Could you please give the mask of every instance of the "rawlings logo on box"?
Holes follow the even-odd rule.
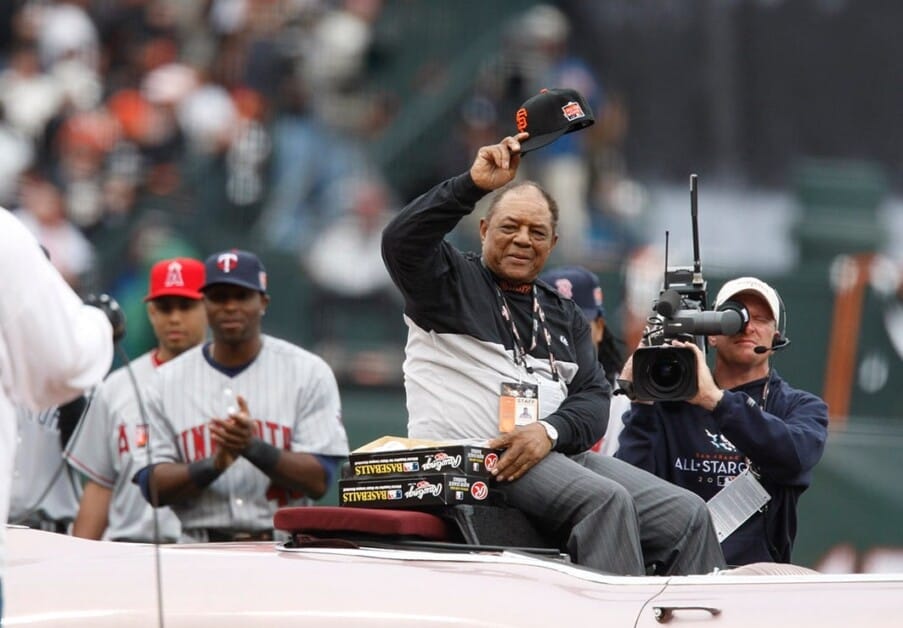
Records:
[[[487,503],[489,496],[488,481],[470,476],[446,473],[428,473],[409,477],[357,478],[347,478],[339,481],[339,503],[343,506],[354,506],[384,508],[414,508],[424,506],[442,506],[446,505]]]
[[[426,472],[438,472],[464,474],[488,479],[492,469],[498,461],[500,450],[474,445],[437,445],[429,447],[420,447],[382,451],[368,450],[368,445],[350,454],[347,475],[353,478],[419,474]]]

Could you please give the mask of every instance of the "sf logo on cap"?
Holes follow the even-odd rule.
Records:
[[[178,262],[171,262],[167,268],[167,273],[164,282],[164,287],[184,286],[184,282],[182,274],[182,265]]]
[[[518,132],[524,132],[528,127],[527,111],[525,107],[521,107],[516,113],[516,124]]]
[[[234,253],[223,253],[217,257],[217,267],[225,273],[228,273],[237,266],[238,260],[238,256]]]

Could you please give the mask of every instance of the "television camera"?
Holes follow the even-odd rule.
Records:
[[[674,401],[691,399],[698,391],[696,356],[692,348],[670,346],[674,339],[695,343],[705,352],[706,348],[705,335],[732,335],[744,329],[749,320],[749,314],[741,305],[730,302],[720,311],[708,310],[706,283],[702,276],[699,248],[697,210],[698,177],[693,173],[690,177],[691,211],[694,258],[694,267],[668,268],[667,256],[668,252],[667,235],[664,284],[644,331],[642,345],[633,355],[633,375],[632,392],[636,399],[650,401]]]

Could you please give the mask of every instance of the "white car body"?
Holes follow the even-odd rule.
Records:
[[[419,549],[310,547],[288,548],[273,542],[259,542],[158,546],[86,540],[12,526],[8,531],[8,561],[4,582],[4,626],[102,627],[141,626],[195,627],[280,626],[657,626],[663,623],[683,626],[830,627],[903,625],[903,575],[824,575],[786,565],[765,565],[702,576],[636,577],[605,575],[558,560],[515,552],[453,553]],[[157,563],[162,584],[159,609],[157,591]]]

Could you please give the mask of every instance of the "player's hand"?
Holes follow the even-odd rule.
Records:
[[[497,481],[513,481],[519,478],[548,454],[552,448],[552,444],[543,426],[536,422],[529,425],[518,427],[512,432],[503,433],[488,443],[490,447],[505,450],[491,472]]]
[[[217,445],[214,456],[214,465],[217,471],[223,471],[238,459],[239,455],[232,450],[226,449],[217,443]]]
[[[254,422],[251,418],[246,400],[240,395],[236,395],[239,410],[225,419],[212,418],[210,425],[211,437],[218,446],[236,457],[249,445],[254,436],[256,431]]]
[[[677,340],[673,340],[671,345],[675,347],[690,348],[696,356],[697,372],[697,385],[698,389],[696,395],[692,398],[688,400],[689,403],[700,406],[707,410],[711,411],[723,397],[724,392],[716,384],[706,361],[705,356],[700,348],[695,343]]]
[[[491,191],[503,186],[515,178],[520,161],[520,143],[529,137],[529,133],[523,132],[516,135],[506,137],[497,144],[486,146],[480,148],[470,170],[471,177],[476,185],[484,190]]]

